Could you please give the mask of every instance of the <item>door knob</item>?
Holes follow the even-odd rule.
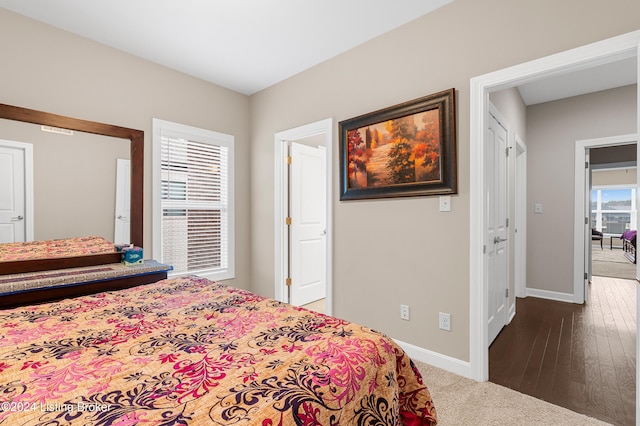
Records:
[[[508,240],[506,238],[502,238],[497,236],[495,237],[494,238],[494,244],[497,244],[503,242]]]
[[[24,217],[20,215],[20,216],[15,217],[11,218],[11,221],[20,221],[24,219]]]

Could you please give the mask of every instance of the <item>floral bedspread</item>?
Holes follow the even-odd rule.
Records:
[[[52,240],[43,240],[28,242],[23,242],[0,244],[0,261],[16,261],[48,258],[69,257],[96,254],[103,254],[116,252],[114,244],[102,237],[92,236],[87,237],[82,237]]]
[[[172,279],[116,292],[103,293],[59,302],[0,311],[0,425],[203,425],[436,425],[436,414],[429,392],[408,356],[390,338],[362,326],[295,307],[196,277]]]

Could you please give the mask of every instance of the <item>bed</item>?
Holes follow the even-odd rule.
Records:
[[[92,236],[50,240],[39,240],[28,242],[0,243],[0,276],[30,272],[56,270],[76,267],[101,265],[119,262],[121,254],[117,252],[115,245],[111,242],[102,237]]]
[[[60,239],[10,243],[0,244],[0,262],[33,260],[40,259],[83,256],[112,253],[116,252],[115,245],[111,242],[102,237],[94,236],[80,237]]]
[[[90,236],[60,239],[0,244],[0,309],[45,302],[110,290],[116,290],[153,282],[167,278],[167,273],[172,267],[149,260],[127,266],[121,263],[122,254],[113,243],[102,237]],[[9,269],[14,273],[6,273]]]
[[[20,273],[52,270],[115,263],[120,261],[121,253],[117,252],[116,247],[113,243],[101,237],[89,236],[50,240],[39,240],[28,242],[4,243],[0,245],[0,275],[16,274]]]
[[[394,341],[368,328],[225,286],[195,276],[171,279],[123,290],[102,293],[40,305],[0,311],[1,336],[0,345],[0,424],[43,425],[163,424],[266,425],[334,425],[377,424],[435,425],[438,419],[431,397],[412,361]]]
[[[620,238],[622,239],[623,243],[623,249],[625,257],[630,261],[635,264],[636,262],[636,238],[637,230],[628,230],[623,233]]]

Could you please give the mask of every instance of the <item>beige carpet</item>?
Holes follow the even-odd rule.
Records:
[[[454,374],[418,361],[415,361],[432,396],[439,420],[439,425],[503,425],[507,426],[520,425],[561,425],[565,426],[602,425],[609,424],[600,421],[515,391],[490,382],[478,382]]]
[[[597,276],[610,277],[635,280],[636,274],[636,265],[630,262],[625,256],[623,250],[619,248],[611,250],[605,244],[605,248],[601,250],[599,246],[593,246],[592,253],[592,275]]]

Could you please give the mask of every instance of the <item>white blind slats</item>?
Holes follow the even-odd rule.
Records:
[[[161,196],[163,239],[163,261],[173,264],[175,272],[190,272],[213,271],[227,268],[228,225],[228,194],[227,187],[229,169],[228,158],[228,147],[202,142],[180,137],[162,136],[160,149],[162,182],[161,187]]]

